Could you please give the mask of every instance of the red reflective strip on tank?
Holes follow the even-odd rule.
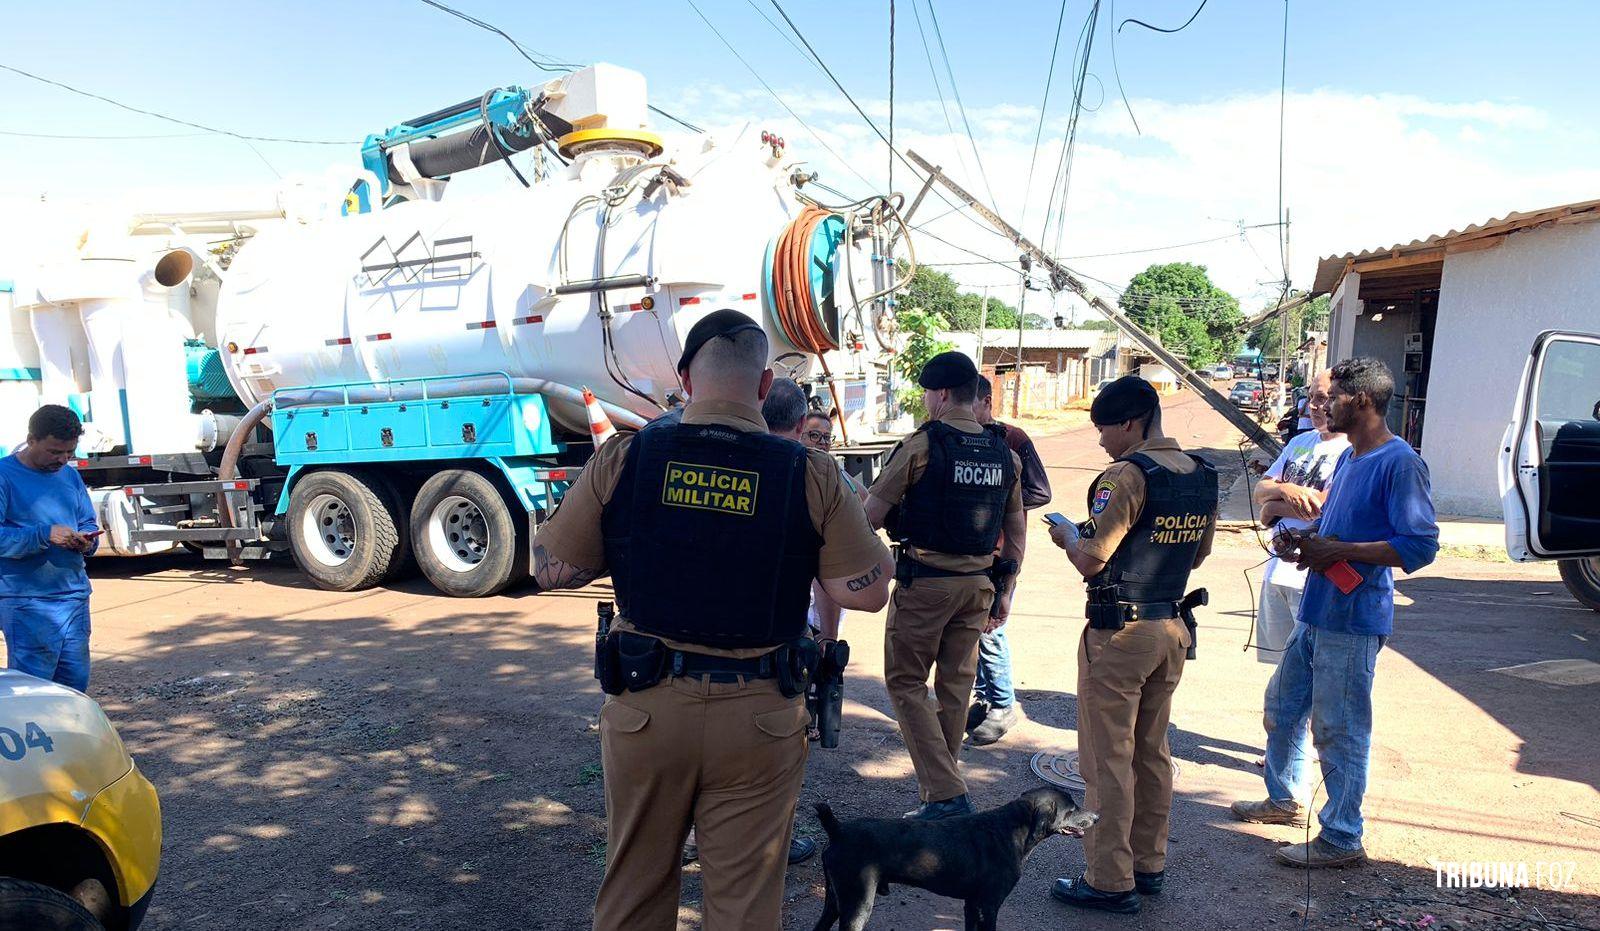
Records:
[[[123,491],[127,497],[133,497],[136,493],[136,489],[132,487],[124,487]]]
[[[75,468],[83,468],[89,466],[90,461],[86,459],[81,459],[75,460],[71,463]]]
[[[148,465],[152,464],[152,457],[148,456],[141,456],[133,461],[140,465]]]
[[[477,322],[468,322],[465,327],[469,330],[493,329],[497,327],[497,322],[492,320]]]
[[[534,315],[530,316],[520,317],[512,319],[513,325],[522,325],[542,323],[544,319],[542,315]]]
[[[566,480],[568,474],[566,470],[555,470],[546,472],[539,473],[539,478],[544,481],[561,481]]]
[[[250,355],[268,351],[268,348],[264,346],[251,346],[253,347],[248,347],[243,350],[243,355]]]
[[[757,299],[758,295],[755,293],[746,293],[742,295],[742,300],[747,301],[752,301]]]
[[[234,490],[244,491],[249,489],[249,485],[248,481],[237,481],[232,483],[231,483]]]
[[[342,338],[330,339],[325,341],[326,346],[340,346],[351,345],[353,341],[350,337],[340,337]]]
[[[369,341],[384,341],[393,339],[391,333],[379,333],[377,334],[370,334],[365,338]]]
[[[701,299],[698,297],[684,297],[679,299],[680,306],[685,306],[699,304]]]

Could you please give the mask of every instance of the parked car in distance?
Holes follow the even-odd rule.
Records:
[[[1261,368],[1261,375],[1268,380],[1274,380],[1278,377],[1279,371],[1279,366],[1275,363],[1269,363]]]
[[[162,832],[158,795],[128,755],[117,733],[96,702],[76,690],[16,671],[0,669],[0,928],[90,931],[134,931],[151,901],[159,867]]]
[[[1229,393],[1229,401],[1237,407],[1246,408],[1259,407],[1263,399],[1263,387],[1261,382],[1247,379],[1236,382]]]
[[[1233,369],[1230,365],[1224,364],[1218,364],[1211,367],[1211,377],[1215,380],[1230,380],[1234,375]]]

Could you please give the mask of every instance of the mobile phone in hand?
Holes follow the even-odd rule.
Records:
[[[92,540],[103,534],[103,529],[97,529],[95,530],[86,532],[82,532],[79,534],[87,540]]]
[[[1057,511],[1043,515],[1041,519],[1048,525],[1055,526],[1070,523],[1069,519]]]
[[[1364,578],[1347,561],[1340,561],[1330,566],[1324,574],[1344,595],[1349,595],[1364,582]]]

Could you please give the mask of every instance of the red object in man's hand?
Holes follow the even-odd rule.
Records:
[[[1349,595],[1364,582],[1364,578],[1346,561],[1341,560],[1330,566],[1324,573],[1327,578],[1335,584],[1343,594]]]

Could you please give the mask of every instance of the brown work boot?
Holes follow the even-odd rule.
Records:
[[[1278,848],[1275,852],[1275,858],[1279,863],[1305,869],[1336,868],[1363,865],[1368,861],[1363,847],[1358,847],[1352,850],[1337,847],[1318,837],[1308,843],[1296,844]]]
[[[1251,823],[1288,825],[1298,827],[1305,827],[1307,823],[1305,809],[1294,801],[1281,802],[1270,799],[1258,801],[1241,801],[1232,803],[1230,809],[1233,815],[1240,820]]]

